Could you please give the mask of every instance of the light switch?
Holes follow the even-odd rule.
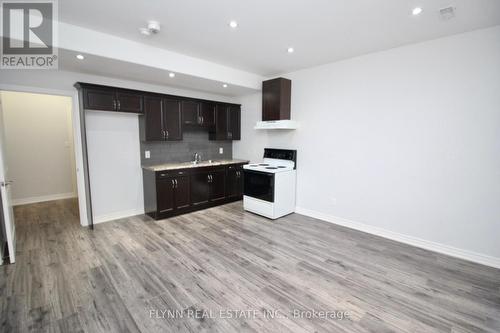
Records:
[[[145,151],[145,158],[148,159],[149,159],[151,155],[150,152],[151,151]]]
[[[219,154],[223,154],[223,147],[220,147],[219,150]]]

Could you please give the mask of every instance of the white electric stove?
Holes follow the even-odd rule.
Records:
[[[289,150],[265,148],[263,161],[259,163],[252,163],[243,166],[244,170],[244,191],[243,204],[245,210],[264,216],[271,219],[276,219],[294,212],[295,208],[296,174],[296,150]]]

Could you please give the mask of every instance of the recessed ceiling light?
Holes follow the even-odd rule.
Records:
[[[77,57],[76,58],[79,60],[84,60],[85,57],[83,55],[79,54],[75,56]]]
[[[287,50],[288,53],[293,53],[294,52],[294,48],[293,47],[289,47]]]
[[[170,71],[169,76],[170,78],[174,78],[175,77],[175,73],[171,72]]]
[[[224,83],[222,86],[223,88],[227,88],[228,86],[228,85]]]
[[[417,7],[412,10],[412,15],[416,16],[417,15],[421,14],[423,10],[421,7]]]
[[[239,27],[238,26],[238,25],[237,21],[232,20],[232,21],[229,22],[229,26],[234,29],[235,28]]]

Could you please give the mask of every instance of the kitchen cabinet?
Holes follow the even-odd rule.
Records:
[[[210,128],[215,125],[215,104],[208,102],[203,102],[201,103],[200,112],[201,122],[201,126],[204,127]]]
[[[164,131],[165,140],[182,140],[182,122],[181,103],[179,100],[169,99],[163,99],[164,107]]]
[[[209,136],[209,140],[240,140],[241,136],[241,110],[240,106],[224,104],[217,104],[215,108],[215,125],[211,130]]]
[[[212,170],[210,173],[210,183],[209,181],[210,189],[210,202],[217,202],[225,200],[226,172],[224,168],[216,170]]]
[[[238,163],[224,166],[202,167],[197,167],[186,169],[180,169],[168,171],[155,171],[143,169],[144,199],[144,205],[146,213],[156,219],[163,218],[210,207],[242,199],[243,177],[242,167],[243,163],[237,164]]]
[[[227,167],[226,184],[226,197],[231,198],[237,198],[242,196],[243,192],[243,169],[241,165],[232,165]]]
[[[241,109],[240,105],[197,99],[193,98],[160,94],[78,82],[74,86],[80,90],[83,109],[88,110],[95,110],[136,113],[144,116],[140,118],[141,140],[146,141],[168,141],[183,140],[183,128],[198,128],[208,130],[210,140],[241,140]]]
[[[205,171],[206,172],[196,172],[191,175],[191,190],[192,196],[191,201],[194,206],[198,206],[209,202],[210,192],[209,183],[210,179],[209,172]]]
[[[291,119],[290,109],[291,101],[291,80],[283,78],[278,78],[270,80],[264,81],[262,87],[262,121],[287,120]]]
[[[157,186],[157,196],[158,210],[159,214],[164,214],[173,211],[175,207],[174,194],[174,182],[173,178],[159,178]]]
[[[193,194],[192,203],[194,205],[199,205],[208,203],[221,201],[225,199],[225,168],[214,169],[214,168],[202,168],[199,170],[193,171],[192,176],[191,190]]]
[[[182,110],[183,124],[186,125],[198,125],[200,122],[200,103],[196,101],[186,100],[187,101],[182,101]]]
[[[83,104],[85,109],[94,110],[138,113],[143,113],[143,98],[142,94],[135,92],[122,89],[118,89],[107,87],[87,87],[83,88]]]
[[[167,99],[155,96],[146,96],[144,99],[144,115],[140,117],[140,136],[143,141],[171,141],[182,140],[182,128],[181,123],[182,119],[181,110],[181,103],[179,100]]]
[[[182,108],[183,124],[189,126],[205,127],[207,128],[213,126],[215,123],[214,104],[209,102],[203,102],[188,100],[182,102]]]

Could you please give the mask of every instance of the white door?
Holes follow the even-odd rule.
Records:
[[[8,170],[6,167],[4,143],[5,145],[5,138],[3,116],[2,106],[0,101],[0,187],[2,210],[9,253],[10,263],[15,263],[15,228],[10,190],[11,182],[8,177]]]

